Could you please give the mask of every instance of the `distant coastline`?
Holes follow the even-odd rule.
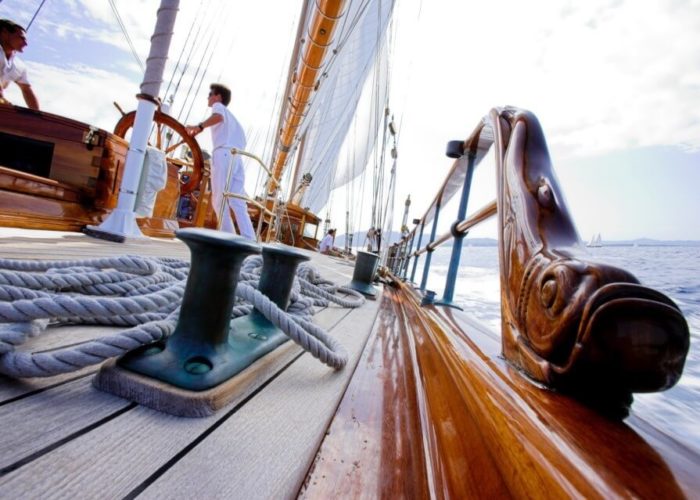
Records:
[[[602,246],[607,247],[691,247],[700,246],[700,240],[658,240],[647,238],[640,238],[632,240],[602,240]],[[497,240],[493,238],[467,238],[462,246],[497,246]]]
[[[631,240],[602,240],[602,247],[700,247],[700,240],[659,240],[648,238],[640,238]],[[494,238],[472,238],[466,237],[462,246],[473,246],[478,247],[497,246],[497,240]],[[362,245],[366,237],[366,232],[355,232],[353,239],[353,246],[356,247]],[[345,245],[346,234],[342,234],[337,237],[335,241],[336,246],[341,247]],[[397,241],[400,237],[399,232],[392,232],[391,237],[392,242]],[[423,245],[428,242],[428,235],[424,235]],[[449,243],[445,246],[450,246]]]

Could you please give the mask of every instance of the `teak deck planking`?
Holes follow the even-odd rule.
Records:
[[[334,371],[294,345],[290,347],[297,352],[290,363],[265,376],[253,393],[235,401],[209,418],[180,418],[161,413],[95,389],[90,382],[98,367],[88,367],[76,373],[47,378],[16,381],[0,376],[0,423],[6,434],[0,449],[0,497],[128,496],[165,497],[182,496],[219,497],[233,494],[252,496],[294,496],[300,488],[361,353],[377,313],[378,302],[369,301],[357,311],[331,305],[317,313],[313,321],[330,331],[348,351],[351,359],[343,370]],[[1,229],[0,234],[0,258],[73,259],[126,254],[152,255],[188,258],[190,252],[182,242],[163,240],[131,241],[121,245],[71,233]],[[108,327],[70,327],[33,339],[27,346],[36,352],[79,343],[115,330]],[[353,268],[340,261],[310,254],[323,276],[341,284],[350,280]]]

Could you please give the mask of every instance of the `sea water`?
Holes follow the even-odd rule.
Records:
[[[664,392],[648,394],[635,394],[632,413],[653,424],[664,432],[700,452],[700,246],[605,246],[587,249],[590,259],[623,268],[635,275],[642,284],[666,294],[680,307],[689,325],[691,336],[691,346],[681,379],[674,387]],[[454,301],[472,316],[495,332],[500,333],[500,290],[498,264],[498,249],[494,246],[465,246],[462,251]],[[437,292],[438,297],[442,296],[452,247],[440,247],[433,253],[429,276],[426,288]],[[425,256],[421,256],[414,280],[420,285]],[[413,263],[409,268],[410,278]]]

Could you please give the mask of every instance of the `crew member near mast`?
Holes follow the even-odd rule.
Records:
[[[23,27],[7,19],[0,19],[0,44],[2,48],[0,59],[0,104],[9,104],[4,95],[4,90],[11,82],[15,82],[20,88],[25,102],[28,107],[35,110],[39,109],[38,101],[27,78],[27,72],[23,63],[16,55],[17,52],[22,52],[27,45],[26,34]]]
[[[222,207],[223,194],[227,184],[228,165],[233,160],[229,192],[244,195],[245,174],[241,158],[237,154],[233,159],[230,149],[235,148],[244,150],[246,143],[246,138],[243,129],[238,121],[227,107],[231,99],[231,90],[222,84],[215,83],[210,85],[210,91],[208,95],[208,106],[212,108],[212,114],[205,120],[197,125],[186,127],[188,134],[194,136],[200,133],[206,128],[211,128],[211,134],[213,151],[212,158],[212,171],[211,182],[213,207],[220,222],[220,229],[226,232],[235,233],[234,227],[229,208],[233,209],[236,221],[241,235],[252,240],[256,240],[255,232],[248,212],[246,202],[240,198],[227,197],[228,203]]]
[[[327,233],[321,241],[319,245],[319,249],[320,253],[328,255],[337,256],[342,256],[341,252],[333,246],[336,232],[336,229],[329,229]]]

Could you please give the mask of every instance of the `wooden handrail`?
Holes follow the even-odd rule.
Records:
[[[483,207],[466,219],[456,223],[454,227],[458,233],[465,234],[473,227],[483,222],[496,215],[497,211],[497,205],[496,200],[494,200]],[[414,256],[418,256],[429,251],[432,251],[444,243],[454,238],[455,236],[453,232],[449,231],[436,238],[434,242],[430,243],[421,249],[417,250],[410,255]]]

